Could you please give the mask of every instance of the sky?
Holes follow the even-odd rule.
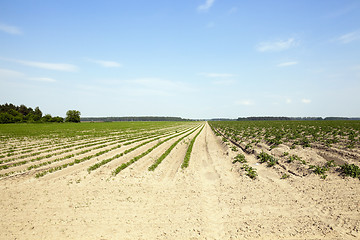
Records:
[[[360,0],[324,0],[320,1],[306,0],[297,1],[287,0],[157,0],[76,1],[68,0],[56,1],[34,0],[0,0],[0,104],[11,103],[18,105],[22,104],[34,108],[38,105],[43,113],[64,117],[69,109],[80,110],[82,117],[111,116],[173,116],[187,118],[232,118],[252,116],[284,116],[295,117],[318,116],[322,117],[331,116],[360,117]]]

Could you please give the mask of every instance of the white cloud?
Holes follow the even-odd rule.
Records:
[[[243,100],[239,101],[234,102],[236,103],[234,104],[239,105],[247,106],[254,105],[254,103],[252,101],[248,100]]]
[[[0,23],[0,31],[7,32],[5,33],[16,35],[21,35],[22,33],[20,29],[14,26],[12,26]]]
[[[353,31],[355,32],[351,32],[343,35],[338,38],[337,40],[344,44],[345,44],[358,40],[360,40],[360,31]]]
[[[199,6],[198,5],[198,10],[201,11],[206,11],[211,8],[215,1],[216,0],[205,0],[207,1],[203,4]]]
[[[277,65],[279,67],[284,67],[298,64],[298,62],[294,61],[290,61],[292,62],[284,62]]]
[[[27,78],[30,80],[44,82],[56,82],[56,80],[51,78],[41,77],[34,77],[30,78]]]
[[[23,73],[7,69],[0,69],[0,78],[4,79],[7,78],[20,78],[26,76]]]
[[[44,69],[62,71],[66,71],[73,72],[78,70],[77,66],[71,64],[59,63],[38,62],[32,61],[27,61],[14,59],[0,58],[2,60],[8,61],[10,62],[14,62],[27,66],[35,67]]]
[[[287,97],[286,102],[288,104],[292,103],[292,101],[289,97],[288,99]]]
[[[15,79],[22,80],[28,80],[46,82],[56,82],[56,80],[51,78],[41,77],[28,77],[23,73],[7,69],[0,69],[0,79],[3,80]]]
[[[237,75],[226,73],[199,73],[199,75],[212,78],[221,78],[234,77]]]
[[[297,42],[294,38],[290,38],[286,40],[282,40],[271,42],[263,42],[259,43],[257,47],[256,46],[257,51],[261,52],[265,52],[269,51],[270,52],[287,50],[288,49],[297,46]]]
[[[98,64],[103,67],[111,68],[113,67],[118,68],[123,66],[122,64],[114,61],[107,61],[101,60],[87,59],[88,61]]]
[[[302,99],[301,102],[307,104],[311,103],[311,100],[309,99]]]
[[[51,70],[63,71],[67,71],[72,72],[77,71],[77,67],[75,65],[62,63],[55,63],[39,62],[29,61],[17,60],[14,62],[17,62],[24,65],[34,67]]]

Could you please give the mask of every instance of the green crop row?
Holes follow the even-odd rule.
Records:
[[[151,142],[153,142],[169,135],[173,134],[174,133],[169,133],[159,137],[155,138],[140,144],[134,147],[124,151],[125,152],[116,155],[107,159],[102,160],[102,161],[91,166],[87,169],[89,173],[94,170],[95,170],[100,167],[126,154],[135,150],[140,147],[145,145]],[[116,171],[116,170],[114,171],[115,173]],[[114,174],[116,175],[118,173]],[[122,169],[119,171],[120,172]]]
[[[209,124],[214,129],[216,129],[228,138],[240,143],[242,142],[249,143],[264,141],[266,143],[272,148],[276,147],[280,144],[287,144],[295,147],[297,145],[304,147],[313,147],[319,144],[328,147],[333,146],[343,148],[352,148],[360,146],[360,121],[214,121]]]
[[[183,169],[188,167],[190,159],[190,157],[194,143],[196,139],[203,129],[205,127],[203,126],[200,130],[194,137],[191,141],[188,147],[182,164],[181,167]]]
[[[156,148],[162,144],[170,140],[183,134],[188,131],[192,131],[190,130],[192,129],[185,131],[170,137],[164,140],[159,142],[154,146],[150,148],[146,151],[137,156],[134,157],[134,158],[127,162],[122,164],[113,171],[113,175],[116,175],[129,166],[140,159],[148,154]]]
[[[197,128],[196,129],[187,134],[179,139],[175,142],[160,156],[148,169],[150,171],[154,171],[157,167],[169,154],[176,145],[182,140],[186,137],[193,133]]]

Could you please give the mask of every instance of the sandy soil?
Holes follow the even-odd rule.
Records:
[[[280,179],[282,173],[279,169],[260,164],[253,154],[245,154],[250,165],[256,168],[259,176],[255,181],[246,176],[238,163],[232,164],[232,158],[242,150],[234,152],[217,137],[207,124],[195,142],[188,169],[180,169],[188,144],[196,132],[180,142],[154,172],[147,171],[148,166],[170,146],[176,139],[166,143],[113,178],[110,174],[112,169],[107,165],[88,175],[85,167],[69,168],[61,170],[61,174],[50,175],[39,179],[27,175],[2,179],[0,183],[0,202],[1,206],[0,239],[360,239],[360,179],[344,178],[334,174],[323,180],[317,175],[311,174],[304,176],[293,175],[287,179]],[[132,155],[143,152],[147,147],[136,150]]]

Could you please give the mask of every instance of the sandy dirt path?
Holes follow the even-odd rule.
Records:
[[[263,165],[259,165],[253,155],[246,155],[248,164],[256,168],[259,176],[256,180],[252,180],[243,173],[238,164],[232,164],[232,158],[240,152],[232,152],[211,130],[207,123],[194,145],[188,168],[184,170],[180,168],[187,144],[195,133],[180,143],[159,166],[153,173],[146,170],[149,159],[161,154],[160,150],[146,156],[137,163],[113,177],[106,172],[99,171],[95,174],[83,174],[86,170],[51,178],[16,177],[0,180],[1,202],[0,239],[360,239],[360,222],[360,185],[358,179],[329,178],[325,181],[314,175],[303,178],[295,176],[282,181],[277,172]]]

